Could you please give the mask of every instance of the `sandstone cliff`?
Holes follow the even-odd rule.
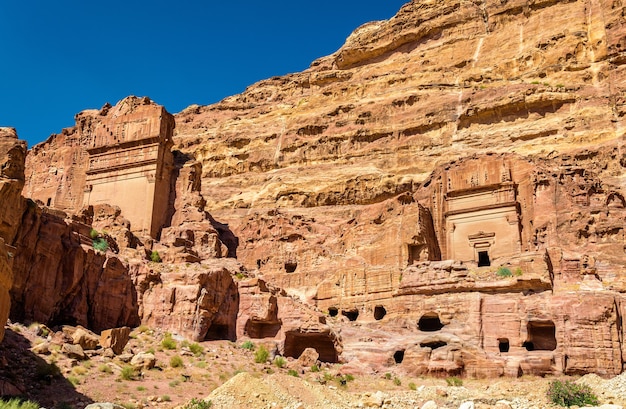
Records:
[[[23,202],[21,196],[21,192],[24,185],[24,161],[26,154],[26,143],[18,140],[15,130],[11,128],[0,128],[0,322],[5,323],[9,315],[10,305],[9,291],[13,283],[13,277],[12,268],[15,252],[11,245],[19,227],[20,214]],[[0,342],[4,336],[4,324],[0,330]]]
[[[594,372],[611,376],[624,370],[626,294],[624,247],[626,163],[624,124],[626,9],[620,2],[599,0],[440,2],[424,0],[408,2],[392,19],[358,27],[338,52],[316,61],[304,72],[268,79],[209,107],[191,106],[175,116],[174,149],[167,222],[160,234],[120,246],[121,251],[157,250],[171,266],[132,268],[140,317],[154,325],[165,325],[200,339],[213,336],[279,339],[284,354],[296,357],[310,344],[328,361],[349,361],[352,370],[370,371],[385,368],[417,374],[486,376]],[[32,149],[28,156],[24,195],[51,207],[76,214],[80,209],[89,171],[89,141],[124,107],[153,106],[150,100],[131,97],[115,105],[77,114],[77,124]],[[241,264],[226,273],[210,259],[235,256]],[[235,284],[231,276],[247,272],[257,277]],[[111,129],[105,138],[123,138],[129,135]],[[299,327],[294,316],[309,317]],[[181,262],[199,262],[190,268]]]

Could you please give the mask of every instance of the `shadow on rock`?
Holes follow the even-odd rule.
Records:
[[[72,383],[62,376],[58,367],[54,364],[50,364],[30,351],[31,344],[25,337],[9,328],[6,328],[5,338],[0,345],[0,395],[4,398],[17,397],[37,402],[40,406],[48,408],[82,408],[93,402],[90,398],[76,391]]]

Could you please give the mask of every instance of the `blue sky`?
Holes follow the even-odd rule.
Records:
[[[114,103],[128,95],[148,96],[175,114],[190,104],[210,104],[242,91],[249,85],[259,80],[306,69],[313,60],[336,51],[355,28],[368,21],[387,19],[393,16],[407,0],[321,0],[300,2],[283,0],[263,2],[249,0],[226,2],[191,0],[134,0],[99,2],[72,0],[38,0],[18,1],[0,0],[0,126],[14,126],[21,139],[27,140],[29,147],[74,124],[74,115],[84,109],[99,108],[106,102]]]

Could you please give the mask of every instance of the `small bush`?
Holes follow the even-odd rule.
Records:
[[[3,409],[39,409],[40,405],[34,402],[30,401],[23,401],[19,399],[15,398],[9,400],[5,402],[0,400],[0,408]]]
[[[400,386],[401,384],[401,380],[397,377],[395,377],[393,381],[396,386]]]
[[[170,367],[175,368],[179,368],[185,366],[181,357],[177,355],[175,355],[170,358]]]
[[[95,229],[92,228],[90,231],[90,235],[91,239],[95,239],[99,237],[100,233]]]
[[[273,361],[274,365],[280,368],[283,368],[286,364],[287,362],[285,358],[281,356],[277,356]]]
[[[208,409],[212,407],[212,401],[193,398],[193,399],[184,406],[183,405],[183,409]]]
[[[98,368],[99,371],[107,374],[111,374],[113,371],[111,367],[109,365],[105,364],[101,364]]]
[[[197,343],[193,343],[189,345],[189,348],[192,353],[197,356],[202,354],[203,352],[204,354],[204,348],[200,345]]]
[[[55,377],[60,376],[61,372],[57,365],[54,363],[49,364],[45,362],[37,363],[36,372],[36,377],[40,379],[49,379]]]
[[[265,363],[267,360],[269,356],[269,352],[265,347],[261,345],[257,350],[255,353],[255,362],[258,363]]]
[[[445,379],[445,380],[448,386],[462,386],[463,384],[463,380],[457,377],[449,377]]]
[[[417,390],[417,387],[415,383],[411,382],[408,385],[409,389],[413,391]]]
[[[164,395],[160,397],[163,402],[169,402],[171,401],[171,397],[168,395]]]
[[[498,268],[496,274],[499,277],[511,277],[512,275],[512,273],[510,269],[502,266]]]
[[[598,399],[587,385],[579,385],[569,381],[562,382],[557,379],[550,384],[547,394],[550,401],[558,405],[568,407],[576,405],[577,406],[597,406],[599,403]]]
[[[313,364],[310,369],[312,373],[313,372],[320,372],[320,369],[318,365],[317,364]]]
[[[68,376],[67,379],[71,384],[75,386],[80,384],[80,379],[78,377],[74,376]]]
[[[343,377],[349,382],[354,381],[355,378],[354,377],[352,374],[347,374]]]
[[[133,367],[131,366],[124,366],[121,371],[120,376],[121,380],[134,380],[135,376],[135,372]]]
[[[108,248],[108,242],[104,239],[99,237],[92,240],[92,245],[95,250],[102,252],[106,252]]]
[[[391,380],[392,376],[391,373],[387,372],[389,373],[385,373],[384,377],[386,378],[384,379]]]
[[[241,344],[241,348],[243,349],[250,350],[254,350],[255,347],[254,346],[253,342],[249,341],[246,341]]]
[[[159,251],[153,250],[150,255],[150,259],[152,262],[161,263],[162,261],[162,260],[158,252]]]
[[[177,344],[175,340],[171,338],[171,335],[166,335],[164,339],[162,340],[161,345],[164,349],[170,350],[174,350],[177,348]]]
[[[297,371],[293,369],[289,369],[288,371],[288,375],[296,377],[299,377],[299,375]]]
[[[523,273],[522,269],[519,267],[517,267],[515,271],[515,275],[517,276],[521,276]]]
[[[137,391],[143,392],[141,391],[146,391],[147,388],[144,386],[139,386],[137,387]]]

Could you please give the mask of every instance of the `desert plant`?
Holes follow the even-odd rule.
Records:
[[[320,369],[318,365],[317,364],[313,364],[310,369],[312,373],[313,372],[320,372]]]
[[[175,355],[170,358],[170,367],[175,368],[179,368],[185,366],[181,357],[177,355]]]
[[[391,373],[387,372],[388,373],[385,373],[384,377],[386,378],[384,379],[391,380],[392,376]]]
[[[448,386],[461,386],[463,385],[463,381],[459,378],[454,376],[453,377],[449,377],[445,379],[446,382]]]
[[[74,376],[68,376],[67,379],[71,384],[75,386],[80,384],[80,379],[78,377]]]
[[[92,245],[95,250],[102,252],[106,252],[108,248],[108,242],[103,238],[98,237],[92,240]]]
[[[512,273],[510,269],[506,267],[502,266],[497,269],[496,274],[499,277],[511,277],[512,275]]]
[[[42,379],[49,379],[55,377],[60,376],[61,372],[57,365],[55,363],[39,362],[36,367],[36,374],[37,378]]]
[[[281,356],[276,356],[273,362],[276,367],[283,368],[286,364],[287,362],[285,358]]]
[[[39,404],[31,401],[24,401],[16,398],[5,401],[0,401],[0,409],[39,409]]]
[[[253,350],[254,348],[254,343],[248,340],[249,341],[246,341],[241,344],[241,348],[244,349],[249,350]]]
[[[100,233],[95,229],[91,228],[90,233],[90,237],[93,239],[95,239],[99,237],[100,235]]]
[[[189,349],[193,354],[197,356],[202,354],[204,352],[204,348],[200,345],[197,343],[193,343],[189,345]]]
[[[171,337],[171,334],[166,334],[164,338],[161,343],[161,346],[165,349],[170,350],[174,350],[177,348],[177,344],[175,340]]]
[[[409,389],[414,391],[417,390],[417,387],[415,383],[411,382],[408,385]]]
[[[169,402],[171,401],[171,397],[168,395],[164,395],[160,397],[163,402]]]
[[[397,377],[395,377],[393,381],[396,386],[400,386],[401,384],[401,380]]]
[[[255,355],[255,362],[258,363],[265,363],[267,360],[269,356],[269,351],[262,345],[256,350]]]
[[[193,399],[184,406],[183,405],[183,409],[208,409],[212,407],[212,401],[193,398]]]
[[[293,369],[289,369],[288,371],[288,375],[296,377],[299,377],[299,375],[297,371]]]
[[[104,373],[111,374],[113,371],[109,365],[105,364],[101,364],[98,368],[99,371]]]
[[[146,391],[147,388],[144,386],[138,386],[137,389],[137,391]]]
[[[599,403],[598,399],[587,385],[579,385],[569,381],[564,382],[556,380],[551,383],[547,392],[547,395],[550,401],[561,406],[569,407],[574,405],[579,406],[597,406]]]
[[[150,260],[153,262],[160,263],[162,260],[158,252],[159,251],[153,250],[150,255]]]
[[[120,374],[120,378],[123,380],[134,380],[135,376],[135,372],[133,367],[128,365],[123,367]]]

